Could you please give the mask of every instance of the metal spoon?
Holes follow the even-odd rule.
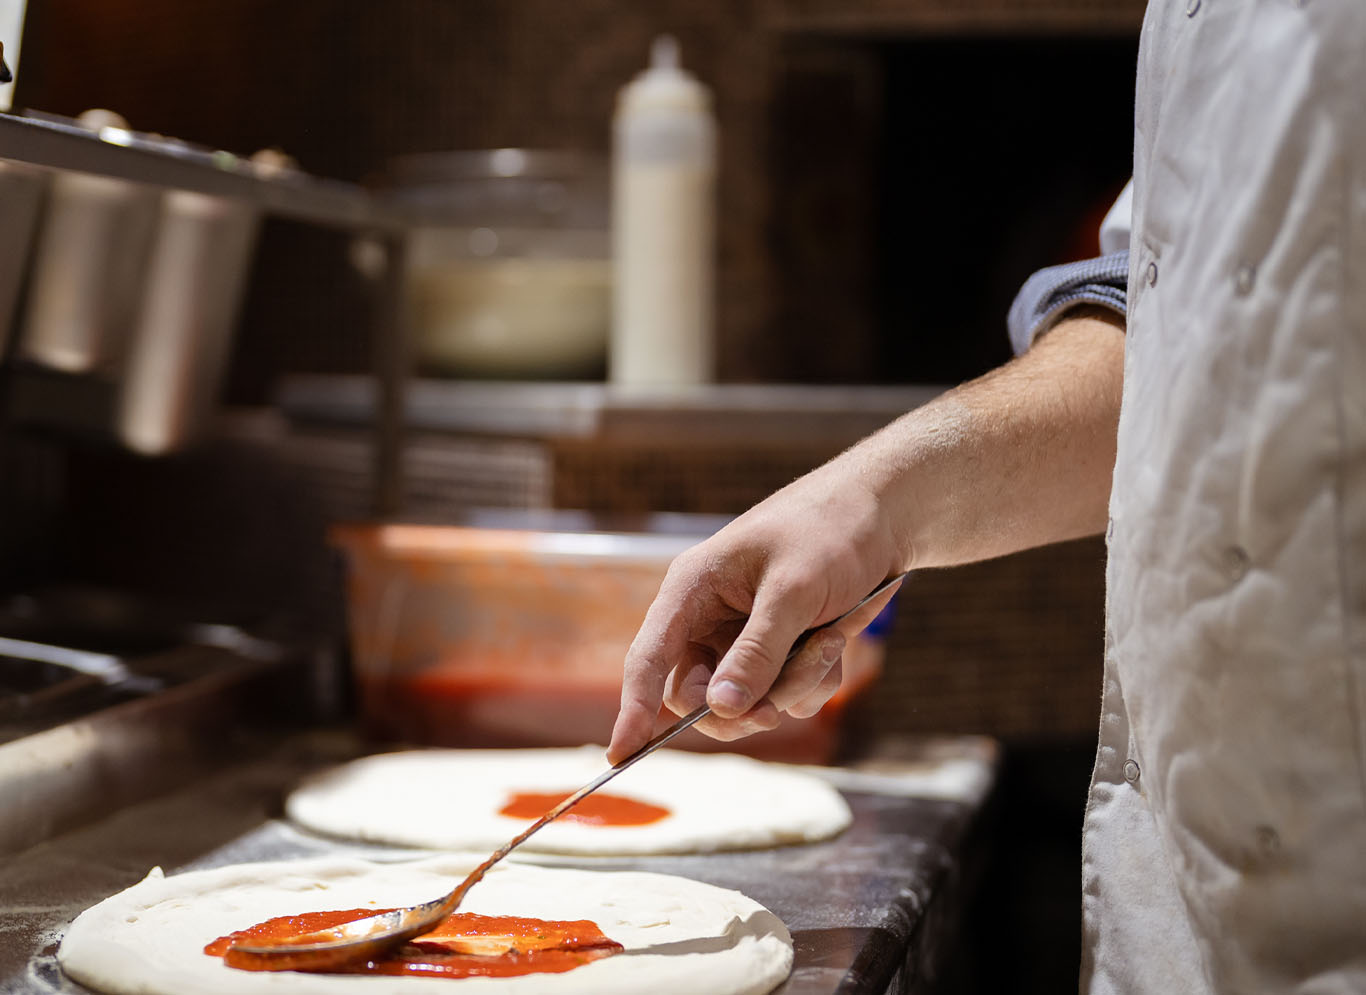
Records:
[[[314,971],[332,969],[363,960],[373,960],[404,941],[431,931],[459,906],[467,892],[496,864],[524,841],[595,790],[705,717],[712,709],[704,704],[560,802],[484,860],[448,895],[430,902],[391,911],[301,935],[271,945],[233,944],[225,958],[231,966],[259,970],[297,970]],[[887,579],[854,606],[821,628],[834,626],[907,577],[907,571]],[[819,628],[802,633],[785,660],[791,661]]]

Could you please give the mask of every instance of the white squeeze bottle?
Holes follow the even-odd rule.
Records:
[[[613,220],[614,294],[609,379],[615,383],[635,385],[685,385],[711,381],[713,374],[713,292],[716,135],[708,89],[680,67],[677,42],[663,35],[653,42],[650,67],[620,90],[614,119],[613,152]]]

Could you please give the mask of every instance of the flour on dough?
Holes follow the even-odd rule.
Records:
[[[529,822],[497,814],[514,791],[572,791],[600,774],[606,765],[601,747],[588,746],[575,749],[507,750],[424,750],[372,755],[315,775],[292,792],[285,805],[289,818],[312,831],[336,837],[433,849],[493,851]],[[850,808],[836,789],[811,774],[735,755],[659,750],[613,780],[602,790],[670,808],[672,814],[652,824],[626,827],[594,826],[561,820],[548,825],[522,845],[525,851],[583,855],[640,855],[744,849],[814,841],[835,836],[851,823]]]
[[[788,930],[775,915],[740,893],[674,876],[639,872],[600,872],[506,864],[495,867],[468,895],[461,911],[565,920],[591,919],[626,951],[563,973],[501,978],[443,979],[240,971],[201,951],[215,938],[277,916],[332,909],[400,906],[426,901],[443,894],[483,857],[451,854],[418,862],[396,865],[334,859],[238,865],[165,877],[156,868],[143,881],[82,913],[66,932],[57,955],[63,971],[79,983],[112,995],[251,995],[268,992],[283,995],[435,995],[440,992],[474,995],[691,995],[763,995],[783,981],[792,967],[792,946]]]

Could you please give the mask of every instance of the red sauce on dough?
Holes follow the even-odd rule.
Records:
[[[588,795],[558,818],[598,826],[639,826],[656,822],[671,814],[668,808],[647,803],[623,796],[600,792]],[[510,800],[499,810],[499,814],[513,817],[530,819],[539,817],[569,796],[572,792],[545,793],[520,792],[511,796]]]
[[[504,977],[540,973],[562,973],[621,951],[623,946],[606,937],[592,921],[550,921],[528,918],[455,913],[434,930],[403,945],[376,961],[366,961],[331,970],[326,973],[400,975],[452,978],[477,977]],[[229,966],[249,970],[273,970],[248,956],[234,957],[233,944],[246,941],[269,941],[277,944],[293,937],[390,911],[386,909],[351,909],[277,917],[217,939],[205,946],[205,954],[222,957]]]

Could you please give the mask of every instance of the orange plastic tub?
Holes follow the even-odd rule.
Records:
[[[674,556],[704,536],[384,524],[338,526],[331,535],[347,558],[351,650],[362,727],[369,737],[383,742],[454,746],[561,746],[606,742],[618,707],[623,657]],[[778,730],[722,745],[692,730],[673,743],[681,748],[736,751],[771,759],[816,763],[830,761],[838,749],[840,716],[848,699],[876,677],[882,662],[881,638],[864,633],[845,652],[845,686],[818,716],[804,720],[786,718]]]

